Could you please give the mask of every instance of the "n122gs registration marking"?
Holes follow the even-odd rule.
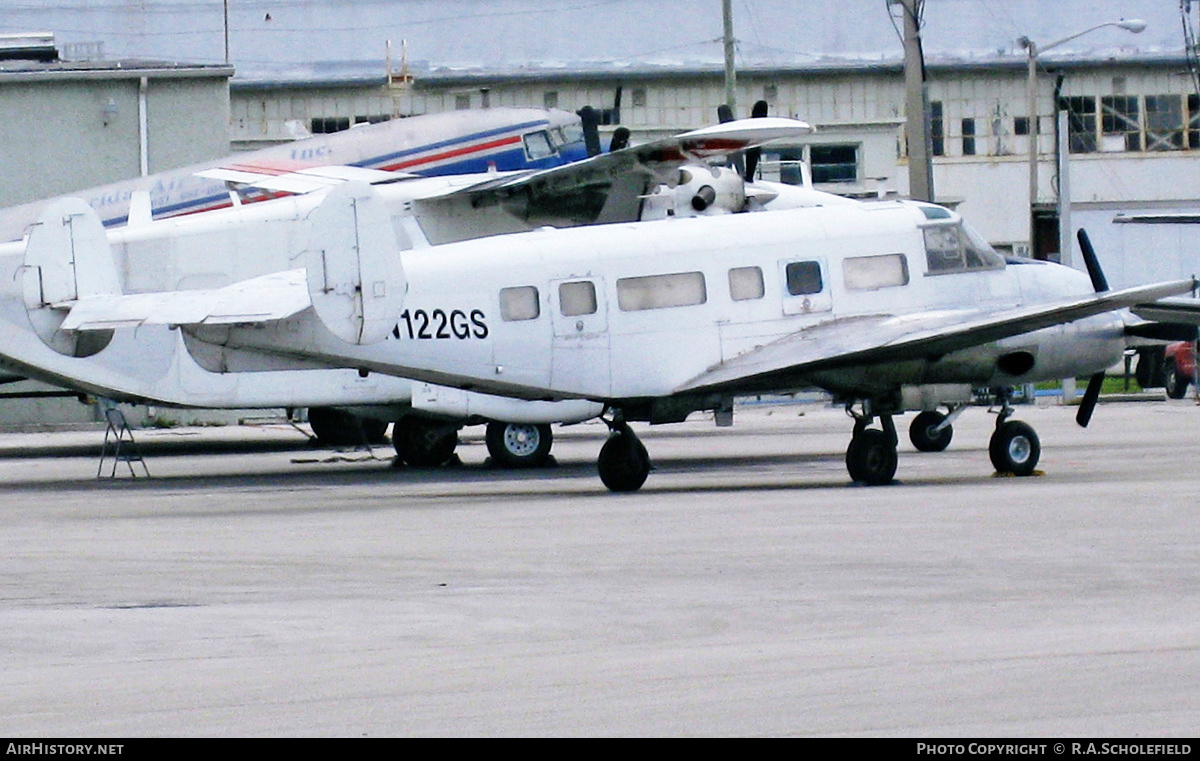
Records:
[[[430,312],[420,309],[412,311],[406,310],[399,315],[403,323],[397,323],[392,332],[395,338],[406,337],[410,339],[485,339],[489,333],[484,313],[478,308],[467,313],[461,310],[452,310],[448,313],[440,308]]]

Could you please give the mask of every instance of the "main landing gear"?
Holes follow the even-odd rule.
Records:
[[[644,483],[652,467],[646,449],[618,412],[611,421],[605,420],[610,430],[610,434],[600,452],[597,464],[600,477],[607,488],[615,492],[632,492],[638,490]]]
[[[873,421],[873,416],[866,412],[861,414],[855,413],[848,405],[847,412],[855,418],[854,430],[851,441],[846,453],[846,461],[847,469],[853,481],[871,486],[891,484],[894,478],[898,463],[897,445],[898,441],[894,424],[891,415],[880,415],[881,428],[869,428]]]
[[[436,467],[447,463],[453,456],[458,443],[458,425],[414,417],[404,417],[394,423],[392,438],[398,461],[413,467],[422,468]]]
[[[489,454],[496,465],[507,468],[531,468],[546,465],[550,459],[553,435],[549,424],[516,423],[494,422],[487,423],[486,436],[486,443]]]

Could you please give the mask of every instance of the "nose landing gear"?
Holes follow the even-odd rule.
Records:
[[[646,449],[618,412],[612,421],[604,420],[610,430],[610,435],[601,449],[597,464],[600,477],[607,488],[615,492],[636,492],[644,483],[652,467]]]
[[[1014,411],[1009,403],[1007,392],[999,395],[1001,406],[997,418],[996,427],[989,444],[989,453],[991,461],[997,472],[1023,477],[1033,475],[1040,457],[1040,442],[1033,428],[1022,421],[1008,420]]]

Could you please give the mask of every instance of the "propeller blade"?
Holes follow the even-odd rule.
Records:
[[[1109,286],[1096,256],[1095,251],[1085,230],[1081,228],[1077,233],[1077,237],[1083,258],[1094,288],[1096,292],[1104,292],[1109,290]]]
[[[723,124],[734,121],[735,117],[731,108],[728,104],[720,104],[717,109],[718,121]],[[741,154],[732,154],[727,161],[727,166],[731,167],[740,175],[745,176],[745,168],[743,159]]]
[[[745,168],[743,175],[743,179],[747,182],[754,181],[758,163],[761,159],[762,151],[761,147],[756,147],[746,151]],[[769,108],[768,103],[764,100],[759,100],[752,106],[751,118],[763,118],[768,116]]]
[[[610,141],[610,152],[617,151],[628,147],[631,133],[628,128],[622,126],[615,129]]]
[[[1179,341],[1196,341],[1200,334],[1196,325],[1162,322],[1150,322],[1132,325],[1127,325],[1124,332],[1126,336],[1172,342]]]
[[[598,128],[600,120],[600,115],[593,106],[587,105],[577,112],[581,119],[581,125],[584,133],[586,150],[589,157],[595,156],[601,153],[601,148]]]
[[[1082,427],[1087,427],[1089,423],[1097,403],[1105,375],[1102,371],[1093,375],[1090,379],[1088,385],[1077,412],[1076,419],[1078,425]]]

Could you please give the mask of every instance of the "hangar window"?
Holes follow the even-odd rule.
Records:
[[[1086,153],[1095,152],[1097,148],[1097,122],[1096,99],[1090,95],[1064,98],[1068,114],[1069,148],[1071,153]]]
[[[1167,95],[1153,96],[1147,95],[1144,100],[1145,106],[1146,131],[1145,138],[1147,151],[1159,151],[1181,150],[1184,146],[1184,134],[1183,101],[1179,95]]]
[[[848,290],[872,290],[905,285],[910,281],[906,257],[900,253],[883,255],[846,258],[843,262],[843,274],[845,286]]]
[[[819,262],[813,261],[789,262],[785,269],[787,285],[787,290],[790,295],[810,295],[820,293],[823,289],[823,283]]]
[[[813,183],[852,183],[858,181],[858,145],[814,145],[809,148]]]
[[[311,119],[310,128],[311,134],[328,134],[346,130],[350,128],[350,121],[349,117],[319,117]]]
[[[728,274],[731,300],[737,301],[759,299],[763,298],[765,291],[762,270],[758,267],[743,267],[730,269]]]
[[[619,279],[617,282],[618,304],[621,311],[636,311],[702,304],[706,302],[706,289],[704,277],[701,271]]]
[[[931,138],[931,145],[932,155],[937,156],[945,156],[945,135],[944,112],[943,103],[940,101],[933,101],[929,103],[930,109],[929,130]]]
[[[1102,151],[1142,151],[1141,128],[1139,117],[1139,100],[1137,96],[1117,95],[1101,97],[1102,116],[1101,121],[1103,136]]]
[[[560,313],[565,316],[576,316],[593,314],[597,312],[597,301],[594,283],[590,281],[578,281],[559,284],[559,291]]]
[[[504,321],[519,321],[536,319],[540,314],[539,296],[538,289],[532,286],[521,286],[501,289],[500,294],[500,306],[501,316]]]

